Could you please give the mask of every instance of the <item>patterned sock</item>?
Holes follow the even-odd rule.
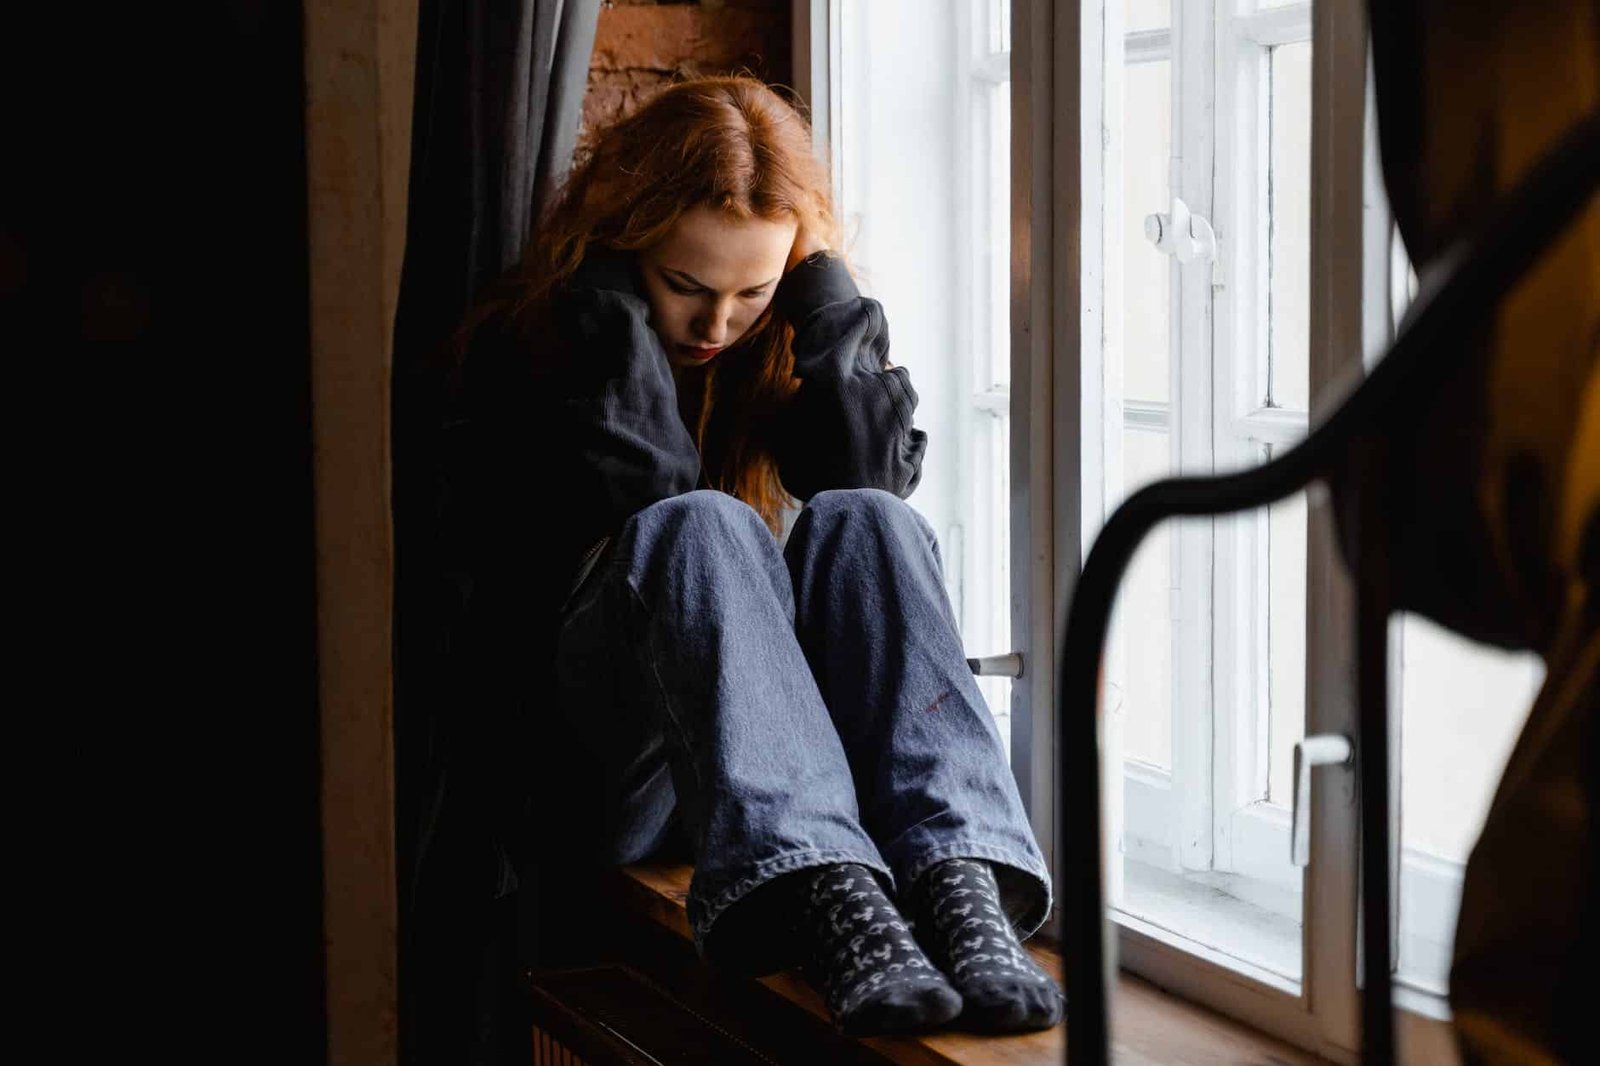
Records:
[[[920,942],[958,990],[965,1004],[960,1020],[961,1027],[988,1033],[1015,1032],[1048,1028],[1062,1019],[1065,1001],[1055,982],[1042,971],[1022,947],[1000,905],[999,890],[990,866],[981,860],[953,859],[935,864],[912,886],[910,910]]]
[[[838,864],[804,871],[798,878],[799,934],[810,946],[810,961],[802,972],[823,995],[838,1027],[849,1035],[862,1035],[920,1031],[940,1026],[960,1014],[961,998],[917,945],[906,922],[866,867],[854,864]]]

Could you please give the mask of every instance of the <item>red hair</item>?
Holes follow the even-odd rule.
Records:
[[[748,77],[716,77],[684,81],[668,86],[634,112],[597,133],[531,236],[519,266],[504,282],[494,306],[512,312],[528,337],[542,336],[554,294],[581,263],[591,244],[629,251],[648,249],[666,237],[685,210],[710,206],[741,219],[790,220],[836,249],[839,241],[827,169],[813,152],[811,127],[800,113],[767,85]],[[782,508],[789,500],[759,432],[798,385],[793,375],[792,328],[768,308],[740,343],[736,359],[717,359],[703,374],[703,393],[697,425],[689,427],[701,452],[710,484],[749,503],[776,533],[780,528]],[[555,357],[533,345],[536,359]]]

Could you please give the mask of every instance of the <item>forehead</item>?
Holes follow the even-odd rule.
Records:
[[[758,218],[741,218],[710,207],[696,207],[685,212],[665,238],[653,251],[653,257],[660,266],[689,274],[704,284],[716,287],[736,288],[761,284],[780,273],[793,241],[797,226],[794,220],[775,221]]]

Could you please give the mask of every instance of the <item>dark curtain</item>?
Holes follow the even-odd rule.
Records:
[[[420,0],[406,251],[396,320],[393,390],[394,506],[397,546],[396,603],[396,819],[401,937],[401,1045],[405,1063],[494,1063],[532,1060],[519,975],[538,958],[531,880],[517,849],[519,811],[485,764],[485,753],[511,739],[482,713],[463,658],[473,590],[452,497],[453,458],[442,348],[485,283],[516,262],[540,207],[571,166],[600,0]]]
[[[1466,1063],[1599,1061],[1591,986],[1600,936],[1600,749],[1595,740],[1600,693],[1600,298],[1600,199],[1593,199],[1505,298],[1456,324],[1454,372],[1427,385],[1425,402],[1398,406],[1379,430],[1385,453],[1383,494],[1395,607],[1419,612],[1477,640],[1537,652],[1546,664],[1546,679],[1508,760],[1466,869],[1452,961],[1450,999],[1461,1058]],[[1600,120],[1600,6],[1589,0],[1475,6],[1444,0],[1396,0],[1368,4],[1384,179],[1397,224],[1420,276],[1451,253],[1569,132]]]

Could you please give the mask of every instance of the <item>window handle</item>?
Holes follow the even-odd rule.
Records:
[[[1018,678],[1023,677],[1023,657],[1019,651],[1005,654],[967,659],[967,663],[972,673],[977,676],[1000,676]]]
[[[1147,215],[1144,224],[1146,237],[1158,250],[1174,257],[1181,263],[1197,260],[1210,261],[1216,258],[1217,246],[1214,231],[1208,220],[1192,212],[1182,199],[1173,197],[1169,213]]]
[[[1310,778],[1313,768],[1327,766],[1348,767],[1352,762],[1353,746],[1349,737],[1339,734],[1310,735],[1294,745],[1294,789],[1292,805],[1291,863],[1304,868],[1309,862]]]

